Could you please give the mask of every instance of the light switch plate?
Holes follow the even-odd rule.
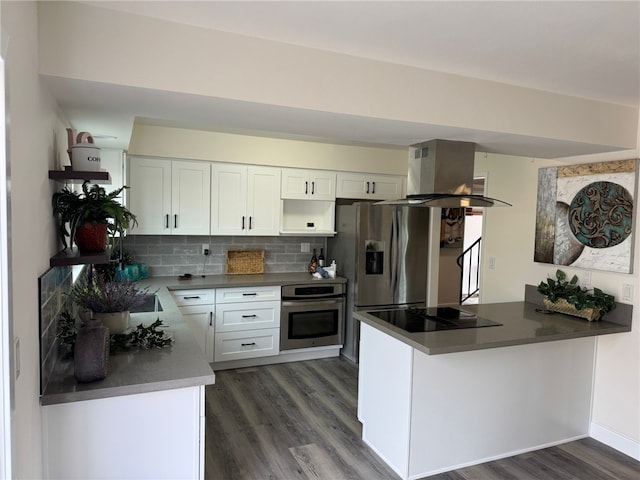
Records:
[[[621,299],[623,301],[632,302],[633,300],[633,285],[631,284],[623,284],[622,286]]]
[[[309,253],[310,251],[310,243],[306,242],[302,242],[304,243],[301,243],[301,253]]]

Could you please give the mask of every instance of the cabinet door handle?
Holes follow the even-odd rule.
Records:
[[[305,181],[305,195],[308,194],[308,181]]]
[[[242,216],[242,230],[246,229],[245,228],[245,216]]]
[[[183,296],[183,299],[187,300],[192,299],[199,299],[202,297],[198,296]]]
[[[210,321],[209,322],[209,326],[213,326],[213,312],[209,312]]]
[[[311,190],[312,195],[315,194],[315,181],[312,181],[312,192]]]
[[[175,214],[174,217],[174,228],[177,228],[177,214]]]
[[[249,216],[249,230],[253,229],[252,228],[252,216]]]
[[[242,315],[242,318],[255,318],[258,316],[254,314],[252,315]]]
[[[255,293],[244,293],[241,295],[246,296],[256,296],[259,294]]]
[[[241,346],[254,346],[257,344],[254,342],[250,342],[252,343],[242,343]]]
[[[372,194],[375,194],[375,181],[373,181],[372,184]]]
[[[369,194],[369,189],[370,183],[368,180],[366,183],[366,193]]]
[[[169,229],[169,214],[166,214],[165,217],[165,228]]]

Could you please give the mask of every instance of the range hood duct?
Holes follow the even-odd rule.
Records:
[[[473,193],[475,143],[437,139],[410,146],[410,152],[407,190],[408,194],[405,199],[383,201],[376,204],[418,207],[442,207],[446,208],[473,207],[512,206],[505,202]]]

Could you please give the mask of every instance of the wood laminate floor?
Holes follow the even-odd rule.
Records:
[[[357,397],[357,366],[342,358],[325,359],[223,371],[216,372],[216,384],[206,387],[206,445],[205,478],[209,480],[254,480],[271,479],[332,480],[351,479],[378,480],[399,478],[361,440],[361,425],[356,419]],[[592,439],[588,438],[559,446],[432,476],[430,480],[640,480],[640,463]]]

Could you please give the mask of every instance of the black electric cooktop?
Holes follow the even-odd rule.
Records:
[[[405,330],[409,332],[423,332],[495,326],[499,326],[503,324],[485,318],[479,317],[474,313],[467,311],[451,307],[433,307],[431,308],[407,308],[388,310],[375,311],[367,312],[371,315],[379,318],[397,327]]]

